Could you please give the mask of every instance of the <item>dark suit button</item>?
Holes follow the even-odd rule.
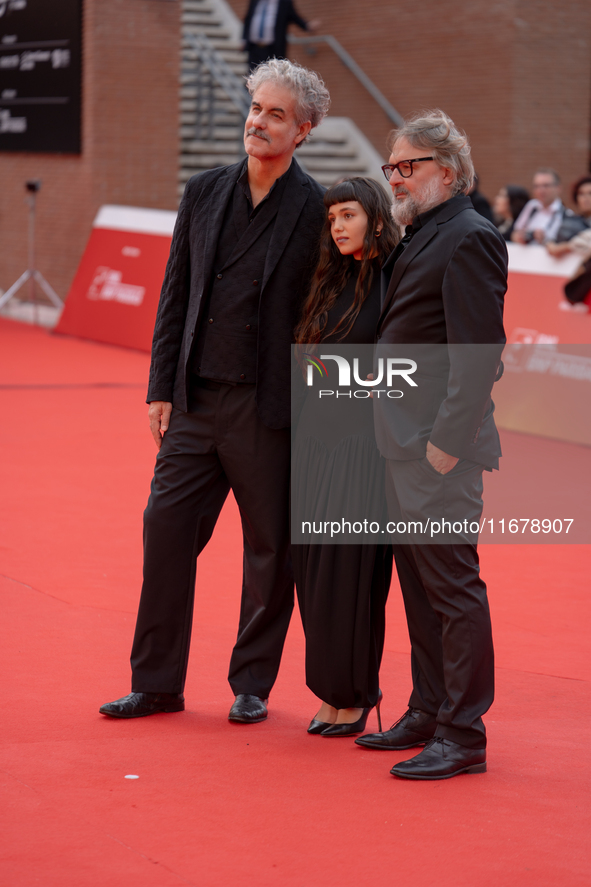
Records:
[[[246,325],[246,330],[251,330],[251,325],[249,324]]]
[[[381,334],[378,334],[377,336],[377,340],[381,339]]]
[[[194,331],[191,331],[191,337],[195,336],[194,335]]]
[[[259,283],[259,281],[257,280],[253,280],[253,285],[257,286]]]
[[[243,381],[245,378],[245,374],[241,374],[240,377]]]
[[[223,276],[221,273],[218,273],[217,275],[217,279],[221,280]]]
[[[214,322],[213,319],[214,318],[209,318],[209,324],[212,324]]]

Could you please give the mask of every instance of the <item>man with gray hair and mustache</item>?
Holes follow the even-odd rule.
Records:
[[[267,718],[267,700],[275,680],[293,607],[293,579],[289,540],[289,510],[291,343],[303,300],[308,293],[324,218],[323,188],[299,168],[292,155],[328,112],[330,98],[317,74],[289,61],[273,59],[257,67],[246,82],[252,101],[244,132],[245,160],[193,176],[188,182],[179,209],[155,325],[148,394],[150,430],[159,449],[149,503],[144,514],[144,580],[131,657],[132,693],[100,708],[103,714],[122,719],[183,710],[196,574],[196,560],[210,538],[227,495],[232,489],[240,511],[244,546],[242,596],[238,634],[230,662],[229,682],[235,697],[228,719],[251,725]]]
[[[363,747],[384,750],[403,750],[424,745],[420,754],[391,768],[392,775],[413,779],[444,779],[460,774],[486,771],[486,735],[482,717],[493,701],[494,684],[492,636],[486,587],[480,576],[476,542],[482,510],[482,471],[497,468],[501,449],[493,417],[492,388],[501,371],[500,359],[504,342],[503,306],[507,283],[507,253],[504,240],[495,227],[475,211],[468,194],[475,176],[467,138],[441,110],[418,113],[393,134],[390,162],[382,168],[393,192],[392,217],[406,229],[404,238],[384,265],[384,297],[378,329],[378,347],[415,360],[417,385],[395,401],[374,400],[378,445],[387,462],[389,519],[405,533],[405,527],[422,528],[393,546],[410,634],[413,688],[407,712],[387,732],[363,736],[355,741]],[[426,516],[448,520],[448,538],[423,535]]]

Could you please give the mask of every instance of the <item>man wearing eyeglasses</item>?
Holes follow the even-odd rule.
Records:
[[[377,440],[387,464],[389,518],[398,526],[419,515],[453,519],[462,512],[477,529],[482,509],[482,470],[498,468],[500,449],[490,393],[499,372],[504,337],[503,305],[507,282],[507,250],[503,239],[495,227],[475,211],[468,195],[475,175],[467,139],[442,111],[434,111],[409,119],[394,135],[389,164],[382,168],[393,192],[392,215],[406,233],[384,266],[382,314],[378,325],[378,350],[416,361],[415,387],[399,394],[400,400],[374,399]],[[393,775],[414,779],[439,779],[486,770],[486,735],[482,717],[493,701],[494,687],[492,637],[486,587],[479,574],[476,531],[456,533],[449,544],[420,530],[393,547],[405,605],[412,648],[411,662],[413,686],[407,713],[387,732],[360,737],[356,742],[366,748],[400,750],[425,746],[419,754],[392,767]]]

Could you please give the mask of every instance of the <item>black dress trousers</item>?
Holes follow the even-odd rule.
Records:
[[[208,387],[195,387],[187,414],[174,409],[157,460],[148,504],[144,517],[144,579],[131,658],[133,691],[180,693],[184,689],[191,633],[197,557],[209,540],[228,493],[232,488],[241,514],[244,545],[243,585],[238,637],[230,660],[229,681],[235,695],[245,693],[267,698],[277,675],[284,642],[293,607],[293,579],[288,530],[289,503],[290,431],[267,428],[256,414],[255,386],[204,382]],[[215,587],[203,591],[215,595]]]
[[[481,748],[486,747],[486,733],[482,718],[494,700],[494,658],[491,623],[486,586],[480,575],[477,544],[460,544],[393,544],[394,556],[404,601],[412,649],[411,660],[413,687],[409,705],[432,715],[437,721],[436,734],[466,747]],[[388,508],[391,521],[407,521],[421,513],[441,518],[449,504],[464,500],[468,520],[479,521],[482,510],[482,478],[483,466],[461,459],[448,475],[440,475],[424,460],[406,462],[387,460],[387,482]]]

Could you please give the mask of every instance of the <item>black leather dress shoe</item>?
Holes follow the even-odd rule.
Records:
[[[433,716],[414,708],[409,708],[407,712],[387,731],[381,733],[367,734],[356,739],[355,743],[366,748],[381,750],[404,750],[418,746],[425,745],[434,735],[437,724]]]
[[[115,718],[133,718],[142,717],[161,712],[176,712],[183,711],[185,707],[184,696],[180,694],[134,692],[113,702],[105,704],[99,708],[99,712]]]
[[[486,749],[478,749],[468,748],[438,736],[429,741],[423,750],[415,757],[409,760],[398,763],[390,771],[392,775],[404,778],[420,780],[435,780],[446,779],[464,773],[485,773],[487,768],[486,759]]]
[[[244,723],[249,724],[261,722],[267,718],[267,700],[264,700],[257,696],[249,694],[241,694],[237,695],[228,715],[229,720],[236,723]]]

